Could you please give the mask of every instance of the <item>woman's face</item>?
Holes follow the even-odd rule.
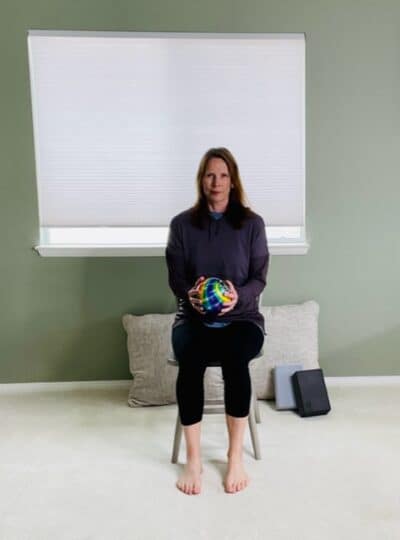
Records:
[[[215,209],[219,210],[226,206],[229,200],[229,195],[231,187],[231,179],[227,165],[223,159],[213,157],[208,161],[202,183],[203,190],[209,204]]]

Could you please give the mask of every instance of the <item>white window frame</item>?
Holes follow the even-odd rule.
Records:
[[[90,230],[86,228],[41,228],[41,243],[34,248],[42,257],[104,257],[109,256],[113,257],[151,256],[155,257],[164,256],[168,234],[168,226],[158,228],[94,228]],[[304,236],[304,227],[267,227],[266,232],[270,255],[303,255],[307,253],[310,246]],[[108,236],[109,240],[105,242]]]

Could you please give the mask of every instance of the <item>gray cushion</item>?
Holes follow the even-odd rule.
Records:
[[[295,372],[303,370],[302,364],[296,363],[291,364],[276,365],[273,371],[273,380],[275,395],[275,404],[277,410],[292,409],[296,409],[297,405],[293,387],[292,376]]]
[[[127,334],[127,345],[129,357],[129,365],[133,378],[128,397],[128,404],[133,407],[151,405],[162,405],[176,402],[176,380],[178,368],[168,363],[172,347],[171,338],[171,331],[175,313],[138,315],[124,314],[122,318],[123,326]],[[265,319],[267,335],[263,347],[263,355],[251,362],[250,366],[256,394],[258,399],[274,399],[274,392],[272,370],[278,364],[301,363],[304,369],[318,368],[318,327],[319,305],[312,300],[299,304],[276,306],[260,306]],[[208,367],[205,374],[204,385],[206,399],[223,399],[223,381],[220,367]]]

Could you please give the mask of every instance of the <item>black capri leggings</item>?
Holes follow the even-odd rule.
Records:
[[[204,401],[204,375],[207,365],[207,360],[216,358],[221,361],[222,372],[224,383],[225,414],[236,417],[244,417],[249,414],[251,394],[251,383],[248,362],[257,355],[264,343],[264,335],[259,327],[250,321],[236,321],[224,327],[210,328],[198,321],[187,321],[172,329],[172,345],[179,367],[176,385],[176,394],[180,418],[182,425],[190,425],[201,421],[203,413]]]

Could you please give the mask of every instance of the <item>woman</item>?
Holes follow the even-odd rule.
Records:
[[[176,391],[179,413],[185,436],[187,460],[183,473],[177,482],[177,488],[188,494],[199,494],[201,486],[200,426],[203,412],[204,398],[203,382],[207,359],[212,355],[220,359],[223,377],[226,419],[229,436],[228,467],[224,482],[226,492],[233,493],[246,487],[250,479],[243,466],[243,439],[250,407],[251,387],[248,363],[262,349],[265,334],[264,317],[258,310],[259,297],[266,285],[266,278],[269,262],[269,254],[263,218],[244,206],[244,193],[236,161],[227,148],[210,148],[202,158],[197,172],[197,202],[193,207],[176,215],[171,219],[166,255],[170,287],[177,299],[178,310],[172,328],[172,345],[179,364]],[[222,278],[228,285],[231,300],[216,316],[204,312],[198,294],[198,287],[202,280],[210,276]]]

